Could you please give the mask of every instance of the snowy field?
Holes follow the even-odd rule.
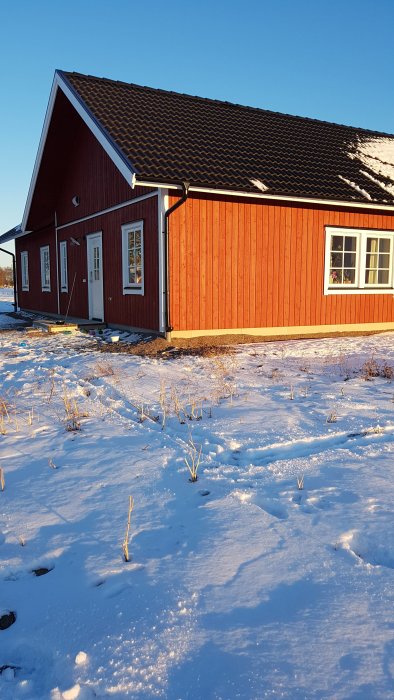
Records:
[[[323,340],[290,341],[236,347],[234,354],[161,360],[98,352],[96,339],[81,334],[52,336],[15,330],[0,331],[0,464],[4,481],[0,500],[0,700],[90,700],[94,698],[165,698],[169,700],[259,700],[263,698],[376,700],[394,698],[394,382],[394,334]],[[122,549],[127,526],[129,495],[134,499],[129,536],[129,562],[124,561]],[[185,460],[199,462],[197,481],[192,484]]]
[[[7,315],[14,311],[14,307],[13,303],[14,299],[14,292],[12,288],[0,288],[0,331],[2,329],[11,328],[23,325],[21,321]]]

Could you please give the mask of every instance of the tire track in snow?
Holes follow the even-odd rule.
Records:
[[[258,448],[249,448],[243,451],[241,450],[225,451],[218,454],[217,459],[223,464],[233,463],[243,466],[252,464],[256,466],[265,466],[274,462],[288,459],[312,457],[324,451],[341,448],[350,445],[356,447],[363,444],[367,440],[373,442],[379,441],[388,442],[392,441],[394,433],[394,426],[390,425],[383,428],[369,428],[356,433],[339,432],[325,436],[309,437],[281,443],[277,443]]]

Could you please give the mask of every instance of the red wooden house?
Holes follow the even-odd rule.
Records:
[[[15,237],[20,308],[49,314],[101,320],[118,327],[145,329],[177,336],[235,333],[270,335],[309,335],[339,331],[394,329],[394,136],[78,74],[57,71],[55,77],[22,224],[0,238],[0,243]]]

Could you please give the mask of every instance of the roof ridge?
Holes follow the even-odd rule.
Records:
[[[378,131],[356,126],[309,117],[271,110],[259,107],[255,107],[225,100],[221,100],[169,90],[134,83],[130,83],[109,78],[96,76],[73,71],[64,71],[59,69],[55,72],[62,74],[67,78],[70,75],[87,79],[114,84],[146,91],[186,98],[194,101],[212,103],[242,110],[270,114],[280,117],[285,117],[289,119],[305,122],[306,121],[318,124],[325,124],[330,126],[353,131],[358,133],[362,132],[375,136],[394,137],[394,133]]]

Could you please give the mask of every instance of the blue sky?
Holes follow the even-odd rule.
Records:
[[[201,0],[197,3],[130,0],[0,0],[0,155],[0,234],[21,221],[55,68],[81,72],[280,111],[394,133],[394,44],[392,36],[394,23],[394,1],[384,0]],[[8,264],[8,257],[0,253],[0,265]]]

